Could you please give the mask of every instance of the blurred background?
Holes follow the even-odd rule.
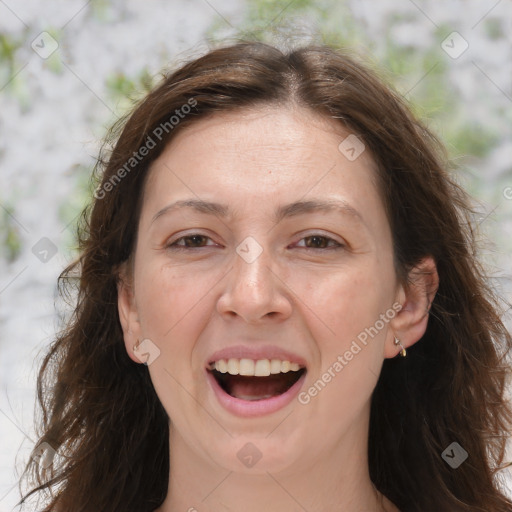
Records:
[[[57,275],[75,257],[75,227],[78,215],[92,194],[91,174],[105,130],[158,80],[160,72],[204,53],[219,41],[232,41],[239,37],[262,40],[283,47],[314,41],[346,46],[364,58],[407,99],[415,113],[445,142],[457,179],[474,197],[482,256],[495,289],[504,297],[503,316],[511,327],[512,263],[512,1],[447,0],[439,3],[433,0],[161,0],[144,1],[72,0],[0,0],[0,512],[13,511],[19,496],[16,481],[35,443],[33,424],[37,370],[45,350],[53,338],[66,310],[57,293]],[[510,480],[511,469],[501,472]]]

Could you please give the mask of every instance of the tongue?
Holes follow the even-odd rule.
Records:
[[[237,398],[251,401],[264,399],[279,395],[287,391],[300,376],[296,372],[291,372],[284,374],[278,374],[265,377],[229,376],[226,380],[225,390],[232,396]]]

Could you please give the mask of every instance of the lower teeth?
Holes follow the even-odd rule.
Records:
[[[268,395],[253,396],[247,395],[239,395],[235,396],[235,398],[248,401],[256,401],[271,398],[275,395],[266,394]]]

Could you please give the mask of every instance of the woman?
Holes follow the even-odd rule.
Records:
[[[500,490],[497,478],[512,417],[504,396],[512,340],[500,320],[497,304],[476,259],[467,196],[449,178],[437,141],[410,113],[399,97],[368,70],[347,55],[327,47],[306,47],[286,54],[261,43],[245,42],[213,51],[170,74],[134,110],[114,134],[115,147],[99,166],[101,181],[92,204],[84,214],[80,259],[62,273],[66,284],[79,283],[75,314],[53,345],[40,371],[39,396],[45,414],[38,446],[57,453],[43,465],[35,456],[26,469],[36,471],[41,489],[56,489],[45,511],[292,511],[405,512],[450,511],[511,512],[512,503]]]

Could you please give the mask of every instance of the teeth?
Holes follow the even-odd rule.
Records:
[[[239,364],[239,374],[242,375],[248,376],[255,375],[255,364],[253,360],[249,359],[240,359]],[[232,360],[229,360],[228,364],[230,364]]]
[[[273,360],[264,359],[255,361],[251,359],[238,359],[232,358],[228,360],[222,359],[210,364],[210,369],[214,369],[221,373],[228,373],[232,375],[255,376],[268,376],[272,374],[285,373],[292,371],[299,371],[301,366],[297,363],[293,363],[287,360],[271,359]]]
[[[257,376],[269,376],[270,374],[270,361],[266,359],[264,360],[257,360],[254,366],[254,375]]]
[[[216,369],[220,372],[225,373],[228,371],[228,366],[227,362],[223,359],[217,361],[215,365]]]
[[[239,394],[241,395],[237,395],[237,398],[242,400],[251,401],[255,401],[271,398],[275,395],[265,395],[257,396],[247,395]]]
[[[227,371],[232,375],[238,375],[239,373],[239,361],[234,359],[229,359],[227,363]]]
[[[276,359],[272,359],[270,362],[270,373],[273,374],[277,374],[281,372],[281,360]]]

